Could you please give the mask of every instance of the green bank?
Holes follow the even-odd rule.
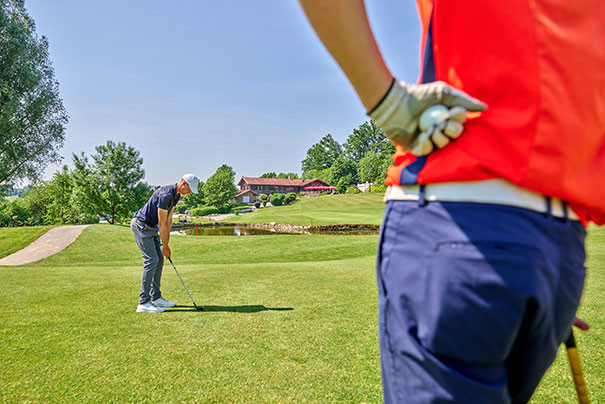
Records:
[[[272,222],[306,226],[313,225],[340,224],[380,224],[384,210],[385,205],[382,201],[383,193],[365,193],[361,194],[349,194],[329,195],[314,197],[301,198],[291,205],[262,208],[256,212],[244,214],[226,219],[230,222],[243,223],[265,223]]]
[[[30,226],[32,227],[0,228],[0,259],[15,252],[25,247],[51,229],[54,226]]]

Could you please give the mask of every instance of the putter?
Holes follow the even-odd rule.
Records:
[[[204,311],[206,309],[202,306],[197,306],[192,297],[176,268],[173,263],[170,257],[168,259],[170,262],[176,273],[188,294],[196,310],[200,311]]]
[[[573,329],[570,332],[569,336],[565,343],[573,379],[579,403],[582,404],[589,404],[589,401],[586,383],[582,369],[579,353],[576,346]]]

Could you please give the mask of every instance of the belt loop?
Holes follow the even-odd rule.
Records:
[[[567,221],[569,220],[568,215],[568,205],[566,201],[560,201],[562,202],[563,216],[566,222]]]
[[[425,194],[425,185],[420,185],[419,190],[419,199],[418,201],[420,206],[422,207],[426,205]]]
[[[545,196],[547,218],[552,218],[552,202],[550,197],[549,196]]]

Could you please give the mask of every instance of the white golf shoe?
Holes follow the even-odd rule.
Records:
[[[151,302],[145,302],[147,303],[137,305],[137,309],[136,312],[154,313],[158,313],[166,311],[165,310],[165,308],[156,305]]]
[[[176,307],[176,303],[167,301],[161,297],[160,298],[153,301],[152,302],[154,305],[164,308]]]

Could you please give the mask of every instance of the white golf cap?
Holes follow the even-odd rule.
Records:
[[[199,179],[196,175],[192,174],[187,174],[183,175],[182,179],[186,181],[190,188],[192,192],[196,194],[198,193],[198,189]]]

